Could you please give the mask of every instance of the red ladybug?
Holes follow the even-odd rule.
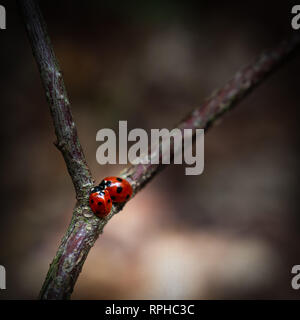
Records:
[[[91,192],[89,198],[89,203],[92,210],[98,217],[104,217],[108,215],[111,210],[112,206],[112,201],[110,195],[108,191],[103,189],[98,186],[93,188],[92,187]]]
[[[117,177],[105,177],[99,185],[100,188],[109,192],[111,198],[114,203],[121,203],[126,201],[131,197],[132,193],[132,188],[130,184],[127,180]]]

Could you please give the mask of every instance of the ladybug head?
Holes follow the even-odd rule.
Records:
[[[90,193],[90,194],[102,191],[102,189],[98,186],[91,188]]]
[[[100,184],[99,183],[98,188],[102,190],[106,188],[106,181],[104,180],[102,180]]]
[[[109,187],[111,185],[111,181],[107,180],[103,179],[105,180],[102,180],[98,187],[103,190],[104,189],[107,187]]]

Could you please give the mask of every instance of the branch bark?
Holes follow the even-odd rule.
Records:
[[[53,119],[59,147],[62,152],[74,184],[78,200],[74,209],[71,221],[50,267],[45,281],[40,293],[40,299],[69,299],[73,289],[88,254],[97,239],[110,219],[121,210],[123,206],[113,206],[112,210],[106,218],[100,219],[93,215],[88,204],[88,193],[93,181],[85,160],[78,138],[75,125],[72,117],[68,100],[60,70],[47,34],[45,24],[37,4],[32,0],[18,0],[33,50],[42,78]],[[246,67],[237,72],[235,76],[222,88],[205,101],[203,105],[192,111],[177,127],[181,129],[208,129],[214,124],[216,120],[242,100],[258,85],[263,81],[296,51],[300,43],[300,37],[296,35],[283,42],[273,49],[264,53]],[[121,172],[120,176],[127,179],[133,187],[133,196],[147,184],[166,165],[145,165],[139,164],[130,166]]]
[[[67,93],[65,87],[60,67],[56,57],[47,32],[47,28],[38,5],[34,0],[21,0],[17,2],[21,11],[33,52],[40,74],[45,91],[47,100],[49,104],[54,126],[57,139],[55,144],[62,154],[66,163],[68,171],[72,179],[76,193],[77,200],[80,200],[91,187],[94,183],[89,169],[86,162],[82,147],[79,141],[76,126],[74,122]]]

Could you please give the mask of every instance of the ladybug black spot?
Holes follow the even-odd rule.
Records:
[[[92,198],[91,203],[94,203],[94,200]]]
[[[98,202],[98,206],[102,205],[102,203],[100,202]]]
[[[108,202],[109,203],[112,201],[109,199]]]
[[[117,193],[121,193],[123,189],[122,187],[117,187]]]
[[[129,199],[129,195],[127,195],[126,198],[127,201]]]
[[[123,180],[121,178],[117,178],[117,181],[122,182]]]
[[[115,200],[115,196],[111,196],[111,199],[114,200]]]

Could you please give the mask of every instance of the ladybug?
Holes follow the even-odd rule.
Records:
[[[99,185],[100,188],[109,192],[111,198],[114,203],[121,203],[126,201],[131,197],[132,193],[132,188],[129,182],[126,180],[119,177],[105,177]]]
[[[89,198],[89,203],[92,210],[95,214],[97,216],[102,218],[108,215],[111,210],[112,206],[112,201],[109,192],[98,186],[93,188],[92,187]]]

